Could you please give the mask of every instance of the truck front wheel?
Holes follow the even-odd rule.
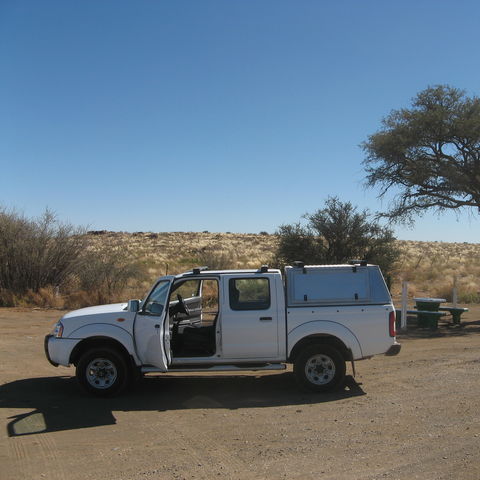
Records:
[[[130,373],[126,363],[122,355],[114,349],[106,348],[96,348],[87,351],[80,357],[76,369],[76,376],[78,381],[82,388],[88,392],[97,396],[110,396],[118,393],[125,388],[129,381]]]
[[[312,344],[301,351],[294,362],[294,373],[298,383],[304,389],[315,392],[326,392],[334,389],[340,386],[344,381],[346,370],[345,362],[341,354],[332,346],[325,344]]]

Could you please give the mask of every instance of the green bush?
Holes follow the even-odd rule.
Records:
[[[395,238],[392,231],[386,227],[380,226],[367,210],[359,212],[350,202],[342,202],[336,197],[329,197],[326,201],[323,209],[319,209],[315,213],[305,215],[306,224],[298,223],[283,225],[279,227],[276,233],[280,237],[275,262],[280,267],[298,260],[311,264],[340,264],[356,258],[380,265],[383,271],[387,273],[391,271],[394,263],[399,256],[399,251],[395,245]]]

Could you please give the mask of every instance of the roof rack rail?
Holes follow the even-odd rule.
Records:
[[[203,271],[207,270],[210,268],[207,266],[202,266],[200,267],[196,267],[192,269],[192,274],[194,275],[198,275]]]
[[[363,259],[364,260],[353,259],[355,260],[351,260],[348,262],[350,265],[354,265],[367,266],[368,263],[367,260]]]
[[[269,269],[268,265],[262,265],[259,270],[261,274],[262,273],[268,273],[268,269]]]

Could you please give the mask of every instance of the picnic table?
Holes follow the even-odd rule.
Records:
[[[417,314],[418,324],[419,327],[429,327],[434,329],[438,328],[438,318],[447,314],[446,312],[441,312],[439,311],[441,303],[445,303],[448,300],[441,298],[418,297],[413,299],[416,303]]]
[[[446,302],[448,300],[441,298],[419,297],[414,298],[416,305],[414,310],[407,310],[405,314],[417,317],[417,324],[419,327],[437,329],[439,319],[448,315],[451,315],[453,324],[459,325],[461,322],[461,315],[464,313],[469,311],[468,308],[449,306],[442,307],[441,304]],[[397,309],[396,312],[396,322],[397,328],[400,328],[401,322],[401,310]]]
[[[428,324],[434,322],[434,316],[425,312],[433,312],[449,314],[452,316],[452,324],[461,324],[461,316],[463,313],[468,312],[468,308],[464,308],[453,306],[440,306],[441,304],[446,302],[446,300],[441,298],[414,298],[418,312],[418,319],[419,323]],[[431,325],[423,325],[426,326],[433,326]],[[440,314],[437,319],[441,316]]]

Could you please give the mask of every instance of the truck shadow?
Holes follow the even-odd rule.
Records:
[[[169,375],[144,378],[133,390],[115,398],[96,398],[87,396],[80,391],[75,379],[70,377],[51,377],[20,380],[0,386],[0,408],[31,409],[28,413],[8,417],[7,431],[9,436],[16,436],[110,425],[116,424],[116,420],[113,411],[156,411],[160,412],[190,409],[234,409],[316,404],[365,395],[360,385],[351,376],[347,376],[345,386],[340,390],[326,394],[303,393],[298,390],[292,373],[255,376],[240,375],[230,376],[179,376]]]

